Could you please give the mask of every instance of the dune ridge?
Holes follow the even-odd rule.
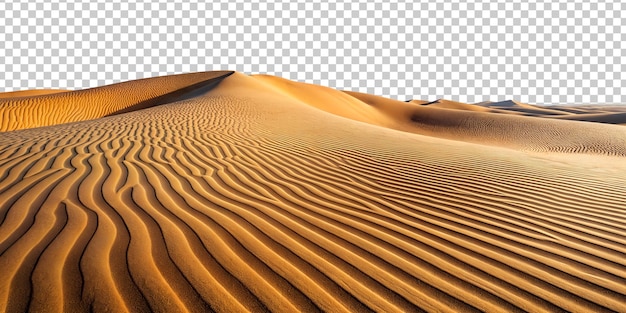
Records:
[[[128,86],[134,100],[145,96],[142,84],[155,83],[154,95],[162,95],[216,77],[220,80],[210,88],[187,91],[161,104],[73,123],[0,133],[0,278],[0,311],[207,311],[292,312],[296,311],[473,312],[487,311],[516,312],[530,311],[621,312],[626,306],[626,163],[619,140],[611,141],[611,134],[620,134],[620,126],[536,118],[559,130],[592,124],[610,135],[579,140],[582,146],[607,137],[602,148],[583,147],[575,153],[535,152],[518,144],[522,139],[515,131],[540,132],[547,127],[529,122],[533,117],[508,116],[492,130],[510,129],[513,144],[495,141],[475,123],[457,125],[467,119],[496,119],[484,113],[435,108],[267,77],[222,72],[185,78],[177,75],[161,81],[143,80]],[[533,133],[531,147],[556,145]],[[442,124],[437,131],[424,132],[430,120]],[[453,134],[457,128],[470,133],[465,137]],[[104,86],[98,91],[106,96],[113,91]],[[489,145],[475,143],[481,137]]]

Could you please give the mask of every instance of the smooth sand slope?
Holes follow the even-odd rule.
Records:
[[[148,79],[56,95],[17,98],[3,104],[2,130],[59,124],[0,133],[0,312],[36,311],[61,312],[95,311],[224,312],[262,311],[497,312],[625,312],[626,304],[626,126],[437,107],[287,81],[276,77],[226,72],[211,72]],[[80,110],[82,121],[62,115],[61,110]],[[57,114],[41,114],[52,107],[62,108]]]

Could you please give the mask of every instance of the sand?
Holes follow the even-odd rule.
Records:
[[[230,72],[207,72],[145,79],[79,91],[4,97],[0,104],[0,178],[0,312],[148,311],[291,312],[301,311],[460,312],[568,311],[581,312],[626,312],[626,126],[555,118],[582,114],[619,114],[619,108],[540,108],[510,103],[473,105],[453,102],[402,101],[289,81],[278,77]]]
[[[0,99],[17,98],[37,96],[44,95],[48,95],[60,93],[69,91],[70,90],[50,89],[34,89],[32,90],[25,90],[6,92],[0,92]]]

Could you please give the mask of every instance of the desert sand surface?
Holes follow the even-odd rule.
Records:
[[[69,90],[51,89],[34,89],[32,90],[24,90],[5,92],[0,92],[0,99],[2,99],[28,97],[43,95],[49,95],[59,93],[66,92]]]
[[[47,90],[41,91],[20,91],[9,93],[14,95],[4,98],[0,97],[0,131],[6,131],[54,125],[64,123],[87,120],[146,108],[170,102],[174,99],[179,101],[210,90],[215,84],[232,72],[225,71],[208,72],[166,76],[115,84],[107,86],[68,92],[59,92]],[[33,95],[24,97],[17,95],[29,95]]]
[[[549,118],[584,121],[602,123],[626,125],[626,105],[620,106],[603,105],[587,106],[583,105],[575,106],[557,106],[541,107],[510,100],[497,102],[484,102],[473,104],[460,104],[473,107],[483,107],[487,112],[513,114],[538,117],[545,117]],[[436,101],[446,101],[444,98]],[[455,109],[462,109],[460,106]]]
[[[96,312],[207,312],[318,312],[626,312],[626,126],[570,119],[574,115],[620,114],[620,108],[545,108],[513,102],[466,104],[450,101],[403,101],[290,81],[278,77],[223,71],[150,78],[76,91],[0,98],[0,195],[0,311]]]

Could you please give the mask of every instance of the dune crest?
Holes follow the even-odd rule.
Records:
[[[96,312],[208,312],[369,312],[621,312],[626,306],[626,158],[620,155],[620,126],[424,106],[375,96],[233,72],[211,72],[149,79],[96,88],[84,92],[34,97],[14,102],[14,115],[47,103],[50,107],[89,108],[84,121],[0,133],[0,311]],[[578,143],[577,153],[556,153],[536,147],[562,147]],[[60,111],[46,121],[26,120],[32,125],[64,123]],[[575,128],[582,127],[588,137],[570,139],[565,132],[584,135]],[[547,141],[546,128],[565,143]],[[116,95],[127,102],[97,102]],[[136,105],[153,98],[151,105]]]

